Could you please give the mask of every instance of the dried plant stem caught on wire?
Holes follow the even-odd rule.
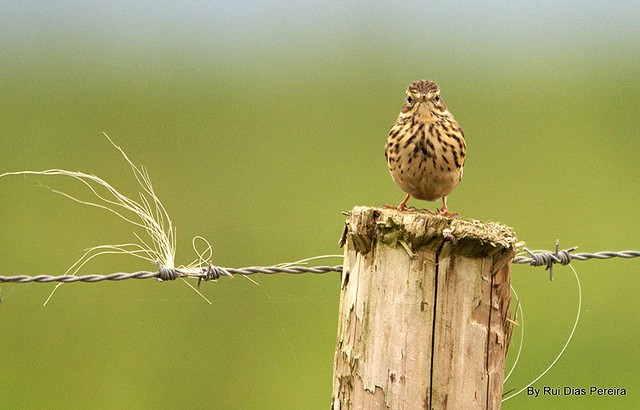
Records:
[[[88,262],[97,257],[109,254],[125,254],[145,260],[161,268],[175,269],[176,237],[176,230],[165,208],[156,194],[146,169],[142,166],[138,167],[132,162],[123,150],[104,134],[113,147],[117,149],[130,167],[138,184],[141,189],[138,193],[138,200],[134,200],[124,195],[109,183],[98,176],[81,172],[58,169],[52,169],[41,171],[23,171],[3,173],[0,177],[12,175],[65,176],[80,182],[90,191],[91,199],[83,199],[57,190],[53,191],[81,204],[96,207],[110,212],[141,231],[132,233],[138,241],[129,243],[96,246],[86,249],[84,253],[64,274],[75,276]],[[193,247],[199,257],[189,265],[179,267],[180,272],[198,274],[208,263],[212,254],[211,246],[203,237],[197,236],[193,240]],[[196,246],[198,241],[204,242],[206,248],[201,253]],[[44,303],[47,304],[57,289],[64,283],[59,283]],[[189,284],[200,296],[204,297],[196,288]]]

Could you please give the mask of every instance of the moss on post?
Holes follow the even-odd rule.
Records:
[[[470,408],[493,409],[500,407],[505,359],[511,335],[509,316],[510,288],[510,262],[515,254],[516,236],[512,229],[497,223],[446,217],[422,211],[404,212],[387,209],[356,207],[349,214],[341,242],[345,247],[336,353],[335,352],[332,409],[364,408],[368,409],[387,408]]]

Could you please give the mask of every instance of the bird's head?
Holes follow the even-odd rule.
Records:
[[[438,86],[435,82],[428,80],[419,80],[410,84],[406,91],[405,100],[402,107],[402,113],[406,115],[417,115],[424,116],[428,118],[437,117],[448,116],[448,111],[445,103],[440,94],[440,90]]]

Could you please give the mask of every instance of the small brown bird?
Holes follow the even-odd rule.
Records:
[[[449,111],[440,95],[440,89],[434,81],[420,80],[409,85],[401,111],[387,138],[385,153],[389,170],[393,179],[407,195],[397,208],[399,211],[408,209],[406,205],[410,197],[423,200],[434,201],[442,198],[444,204],[438,213],[445,215],[456,215],[447,209],[446,198],[455,188],[462,178],[466,151],[466,146],[462,129]]]

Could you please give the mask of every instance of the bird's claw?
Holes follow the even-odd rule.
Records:
[[[401,211],[417,211],[418,209],[416,207],[403,205],[402,204],[397,206],[396,206],[385,204],[384,206],[383,204],[383,209],[389,209]]]
[[[455,217],[459,216],[459,214],[454,212],[452,212],[445,208],[438,210],[437,214],[442,216],[451,217]]]

